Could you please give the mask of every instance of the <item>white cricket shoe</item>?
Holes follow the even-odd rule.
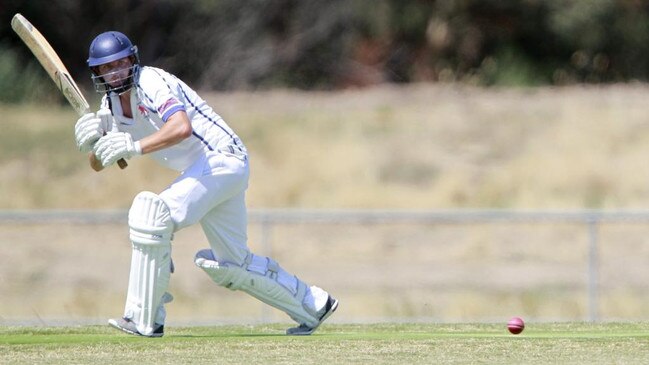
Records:
[[[313,333],[329,316],[335,312],[339,304],[338,300],[329,295],[324,311],[316,325],[312,327],[305,324],[301,324],[297,327],[290,328],[286,330],[286,335],[309,335]]]
[[[117,319],[109,319],[108,324],[113,327],[123,331],[130,334],[135,335],[147,337],[162,337],[164,334],[164,325],[156,323],[155,325],[156,327],[151,335],[145,335],[139,332],[135,323],[131,319],[127,318],[121,318]],[[162,305],[172,302],[174,298],[169,292],[165,292],[165,293],[161,299]],[[160,307],[164,310],[163,306]]]

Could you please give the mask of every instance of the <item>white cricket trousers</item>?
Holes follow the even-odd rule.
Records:
[[[248,186],[249,170],[247,157],[218,152],[211,152],[196,162],[186,170],[166,189],[160,195],[161,199],[165,202],[170,210],[176,231],[194,224],[200,222],[211,248],[219,259],[241,265],[250,251],[247,246],[247,211],[245,203],[245,192]]]
[[[220,262],[228,262],[243,267],[250,252],[247,246],[247,211],[245,203],[245,192],[248,186],[249,166],[246,157],[214,152],[199,160],[186,170],[165,190],[159,196],[165,202],[170,210],[175,232],[194,223],[200,222],[215,257]],[[303,305],[311,311],[306,315],[317,319],[320,310],[325,307],[328,299],[328,293],[317,287],[311,287],[283,269],[282,279],[289,283],[288,287],[297,288],[301,285],[306,288],[303,297],[290,299],[291,303],[298,300],[300,312],[306,313]],[[276,296],[260,300],[285,312],[295,319],[295,313],[282,306],[283,294],[275,289],[282,287],[278,283],[271,292]],[[269,269],[264,266],[264,273]],[[254,296],[254,292],[246,291]]]

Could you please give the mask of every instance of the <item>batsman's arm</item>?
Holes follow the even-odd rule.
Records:
[[[88,155],[90,165],[93,170],[98,172],[103,170],[105,168],[104,167],[99,160],[98,160],[93,152],[90,152]]]
[[[191,123],[185,111],[178,111],[172,115],[171,115],[161,129],[148,136],[143,138],[139,141],[143,154],[157,151],[174,145],[191,136],[193,130],[192,129]]]

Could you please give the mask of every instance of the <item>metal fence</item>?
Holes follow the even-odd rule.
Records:
[[[326,224],[331,225],[380,225],[403,224],[448,225],[491,224],[562,224],[566,223],[582,225],[588,241],[587,264],[587,289],[588,321],[600,321],[599,309],[600,283],[599,272],[599,263],[600,227],[605,224],[618,223],[636,223],[645,224],[649,223],[649,211],[639,210],[625,210],[615,211],[593,210],[555,211],[487,210],[442,210],[420,211],[392,210],[317,210],[295,209],[254,209],[249,212],[249,221],[260,229],[258,233],[262,247],[270,251],[273,244],[271,239],[274,228],[279,225],[303,224],[310,225]],[[60,222],[82,224],[122,223],[126,221],[127,212],[123,210],[103,211],[63,210],[32,211],[6,210],[0,212],[0,224],[15,223],[55,223]]]
[[[264,245],[271,245],[267,240],[270,234],[273,224],[300,223],[316,224],[321,223],[354,224],[388,224],[401,223],[442,224],[503,223],[562,223],[583,224],[587,234],[588,242],[588,320],[594,322],[599,320],[598,300],[599,296],[599,249],[599,225],[610,223],[649,223],[649,211],[640,210],[636,211],[614,211],[592,210],[564,211],[477,210],[417,211],[376,210],[333,210],[325,211],[303,210],[260,210],[251,212],[252,221],[259,222],[262,226]]]

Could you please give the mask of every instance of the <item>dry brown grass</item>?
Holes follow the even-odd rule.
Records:
[[[649,173],[645,161],[649,153],[649,109],[644,106],[649,90],[646,85],[525,89],[483,89],[446,85],[412,85],[402,87],[392,86],[334,93],[302,93],[290,91],[274,91],[254,93],[208,94],[207,98],[241,136],[251,153],[252,175],[248,201],[251,207],[402,208],[512,207],[517,208],[645,207],[649,204]],[[99,174],[92,173],[85,165],[85,157],[74,150],[71,127],[76,117],[67,109],[51,111],[48,107],[0,107],[4,117],[0,149],[5,157],[1,159],[0,188],[7,193],[0,196],[0,208],[97,208],[128,207],[133,196],[142,189],[161,190],[174,175],[143,159],[134,159],[126,172],[115,169]],[[44,143],[45,135],[54,136],[57,140]]]
[[[534,89],[528,90],[490,90],[445,86],[417,85],[403,88],[392,87],[332,94],[300,94],[275,92],[269,95],[227,96],[220,104],[229,106],[224,112],[234,125],[239,124],[253,154],[253,178],[250,194],[251,204],[258,206],[436,208],[477,207],[561,208],[598,207],[642,207],[647,205],[649,175],[644,163],[649,151],[649,111],[643,106],[649,91],[645,86],[616,86],[605,88]],[[246,105],[261,105],[249,113],[240,114]],[[263,122],[249,124],[249,119]]]

